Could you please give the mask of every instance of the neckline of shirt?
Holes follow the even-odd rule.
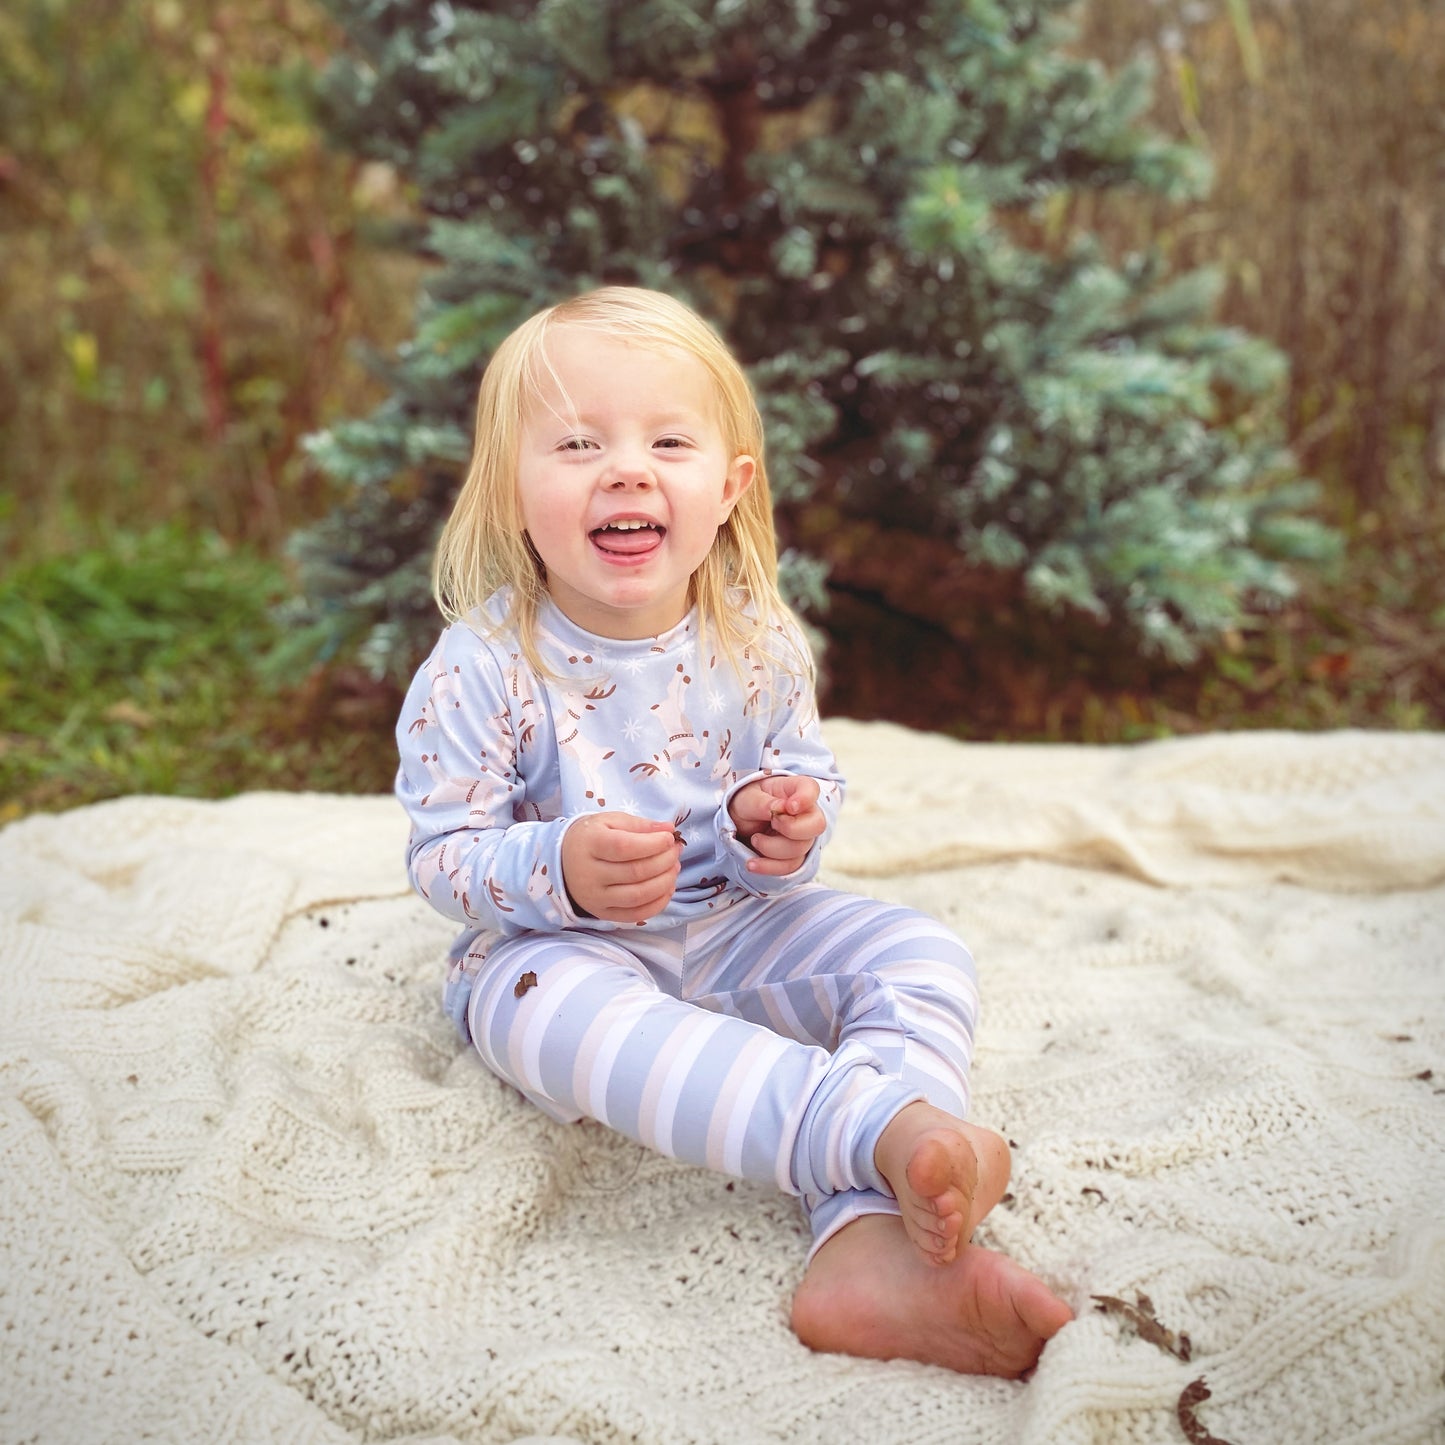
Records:
[[[691,608],[683,619],[673,627],[657,635],[636,639],[618,639],[591,633],[567,617],[549,596],[542,599],[538,613],[539,630],[567,650],[618,657],[644,657],[664,654],[689,640],[695,633],[696,608]]]

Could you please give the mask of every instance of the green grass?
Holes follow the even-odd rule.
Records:
[[[134,792],[216,797],[255,788],[363,791],[388,788],[395,762],[391,746],[378,732],[393,700],[352,684],[350,696],[334,677],[302,679],[287,687],[270,681],[264,663],[282,638],[270,610],[288,591],[284,570],[272,560],[170,527],[114,538],[110,545],[15,568],[0,586],[0,820]]]

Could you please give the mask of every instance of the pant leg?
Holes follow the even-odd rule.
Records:
[[[487,1065],[557,1119],[589,1116],[664,1154],[805,1195],[886,1188],[871,1157],[878,1133],[903,1105],[923,1095],[879,1068],[873,1051],[861,1042],[834,1047],[780,1034],[770,1023],[703,1007],[678,997],[683,970],[679,935],[627,934],[626,948],[612,934],[528,934],[501,941],[491,949],[474,981],[468,1015],[472,1040]]]
[[[913,910],[813,885],[741,908],[689,931],[682,995],[694,1004],[765,1025],[789,1036],[840,1052],[861,1049],[881,1076],[891,1077],[961,1119],[967,1116],[978,991],[972,958],[958,937],[934,919]],[[817,1246],[852,1219],[867,1213],[898,1213],[898,1207],[885,1185],[861,1190],[804,1191],[803,1200]],[[824,1162],[841,1147],[829,1134],[842,1121],[806,1114],[796,1150],[819,1161],[813,1175],[829,1173]],[[853,1155],[874,1148],[881,1123],[875,1133],[842,1144]]]

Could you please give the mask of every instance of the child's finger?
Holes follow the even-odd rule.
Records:
[[[784,814],[795,816],[806,812],[815,805],[819,796],[819,788],[815,779],[803,775],[777,774],[761,780],[766,793],[774,800],[773,815]]]
[[[658,879],[675,877],[681,870],[681,853],[676,846],[670,844],[666,850],[656,855],[614,865],[605,865],[616,872],[618,883],[644,883]]]
[[[651,916],[662,908],[672,893],[672,889],[650,885],[645,887],[609,890],[606,895],[606,900],[598,916],[608,921],[632,922]]]
[[[599,815],[606,823],[610,830],[634,836],[644,836],[656,834],[671,834],[675,831],[672,822],[618,812]]]
[[[763,785],[769,780],[759,779],[739,790],[733,797],[729,806],[730,812],[738,822],[765,822],[773,815],[775,800]]]
[[[781,773],[767,775],[756,780],[757,786],[771,798],[784,802],[795,793],[799,779],[793,775]]]
[[[821,835],[826,826],[826,820],[819,809],[809,809],[797,815],[783,813],[774,817],[772,824],[774,831],[787,838],[798,841],[810,840]]]
[[[817,803],[820,793],[819,785],[815,779],[805,776],[797,776],[791,779],[794,785],[788,797],[788,807],[790,812],[801,813],[813,808]]]
[[[746,863],[746,871],[751,873],[772,876],[784,876],[796,871],[804,855],[795,854],[786,858],[755,857]]]
[[[768,859],[799,859],[808,849],[799,847],[798,842],[776,833],[757,833],[749,841],[749,845],[754,852]]]
[[[603,861],[623,863],[657,857],[665,857],[675,849],[676,843],[672,825],[654,820],[631,819],[630,822],[644,825],[640,827],[610,825],[600,830],[592,842],[594,855]]]
[[[606,888],[603,909],[598,916],[610,921],[623,922],[637,922],[653,916],[664,908],[670,900],[675,889],[676,869],[669,869],[661,875],[638,883]]]

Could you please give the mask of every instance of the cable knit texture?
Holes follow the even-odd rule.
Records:
[[[556,1125],[491,1076],[459,1045],[439,1003],[450,925],[405,891],[402,814],[391,799],[256,794],[216,803],[138,797],[10,825],[0,839],[0,1442],[579,1442],[1183,1442],[1178,1403],[1195,1380],[1190,1425],[1234,1444],[1445,1441],[1445,736],[1382,734],[1213,736],[1120,749],[963,745],[889,726],[832,721],[824,729],[852,786],[822,879],[933,912],[963,935],[978,959],[984,1006],[974,1080],[975,1117],[1016,1141],[1012,1191],[979,1235],[1046,1278],[1077,1310],[1028,1383],[968,1379],[924,1366],[811,1355],[788,1332],[787,1308],[808,1244],[790,1199],[653,1156],[595,1125]],[[1188,1360],[1156,1341],[1189,1336]]]

